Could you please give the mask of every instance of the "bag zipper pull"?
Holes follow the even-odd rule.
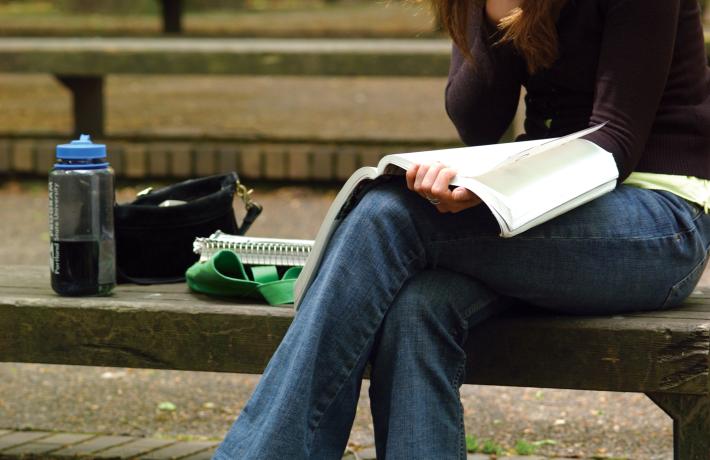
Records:
[[[239,197],[243,202],[246,209],[248,210],[256,206],[251,197],[252,193],[253,193],[253,189],[249,189],[241,183],[242,182],[237,181],[236,186],[236,192]]]

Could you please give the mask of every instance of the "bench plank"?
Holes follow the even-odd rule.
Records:
[[[33,72],[74,75],[141,74],[196,74],[361,76],[445,76],[448,70],[451,45],[447,39],[239,39],[119,38],[30,38],[0,38],[0,72],[28,73]]]
[[[0,72],[65,74],[77,76],[119,74],[223,74],[246,75],[376,76],[426,77],[445,76],[448,70],[451,45],[449,39],[274,39],[240,38],[221,39],[211,38],[143,38],[121,37],[100,38],[32,37],[0,37]],[[710,61],[710,35],[705,35],[706,52]]]
[[[467,369],[469,378],[477,383],[498,385],[643,392],[677,392],[699,394],[707,393],[708,381],[708,350],[710,342],[710,321],[660,318],[642,316],[585,318],[557,317],[523,317],[499,318],[479,326],[471,332],[467,347],[469,358]]]
[[[101,298],[69,298],[56,296],[50,289],[46,267],[0,267],[0,361],[49,363],[249,373],[261,373],[295,315],[292,309],[240,303],[229,299],[217,299],[191,293],[184,284],[149,286],[118,286],[113,296]],[[707,394],[710,347],[710,313],[701,311],[702,318],[687,318],[685,307],[660,313],[605,317],[573,317],[542,314],[538,311],[522,312],[489,320],[473,329],[466,347],[468,352],[467,383],[560,388],[668,393]]]

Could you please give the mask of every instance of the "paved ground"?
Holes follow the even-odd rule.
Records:
[[[4,460],[26,458],[52,460],[70,457],[71,458],[126,460],[209,460],[218,446],[217,441],[182,441],[175,439],[165,439],[79,433],[66,433],[42,431],[20,431],[0,430],[0,457]],[[376,460],[376,453],[373,447],[361,449],[348,449],[341,460]],[[504,456],[498,455],[495,460],[546,460],[541,456]],[[491,460],[491,455],[469,452],[467,460]],[[574,460],[569,458],[556,457],[556,460]]]
[[[0,429],[24,429],[164,438],[191,441],[212,441],[221,439],[258,380],[258,376],[188,372],[18,364],[0,364]],[[492,440],[510,450],[518,439],[530,441],[551,440],[538,453],[552,456],[651,459],[671,459],[671,421],[643,395],[522,388],[465,386],[462,391],[467,432],[479,438]],[[46,194],[44,182],[6,182],[0,185],[0,259],[9,264],[43,264],[47,261]],[[334,192],[332,188],[313,189],[299,186],[260,186],[256,192],[266,211],[253,228],[253,234],[312,238]],[[365,448],[373,444],[365,383],[351,442],[353,449]],[[119,197],[126,200],[135,188],[121,188]]]

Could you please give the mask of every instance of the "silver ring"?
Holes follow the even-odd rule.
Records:
[[[425,195],[425,197],[432,205],[436,205],[440,204],[440,200],[436,198],[430,197],[429,195]]]

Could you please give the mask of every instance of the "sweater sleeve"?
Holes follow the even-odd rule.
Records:
[[[610,152],[614,156],[619,172],[620,183],[632,172],[642,156],[647,141],[664,91],[672,59],[678,20],[680,0],[608,0],[606,4],[605,23],[598,65],[593,109],[590,121],[593,125],[608,121],[607,126],[585,137]]]
[[[462,141],[467,145],[493,144],[499,141],[515,115],[519,99],[522,77],[523,62],[511,45],[494,45],[497,38],[497,32],[493,26],[488,25],[482,8],[474,8],[469,23],[469,45],[474,62],[465,59],[460,51],[454,45],[452,55],[445,97],[447,113],[455,126]]]

